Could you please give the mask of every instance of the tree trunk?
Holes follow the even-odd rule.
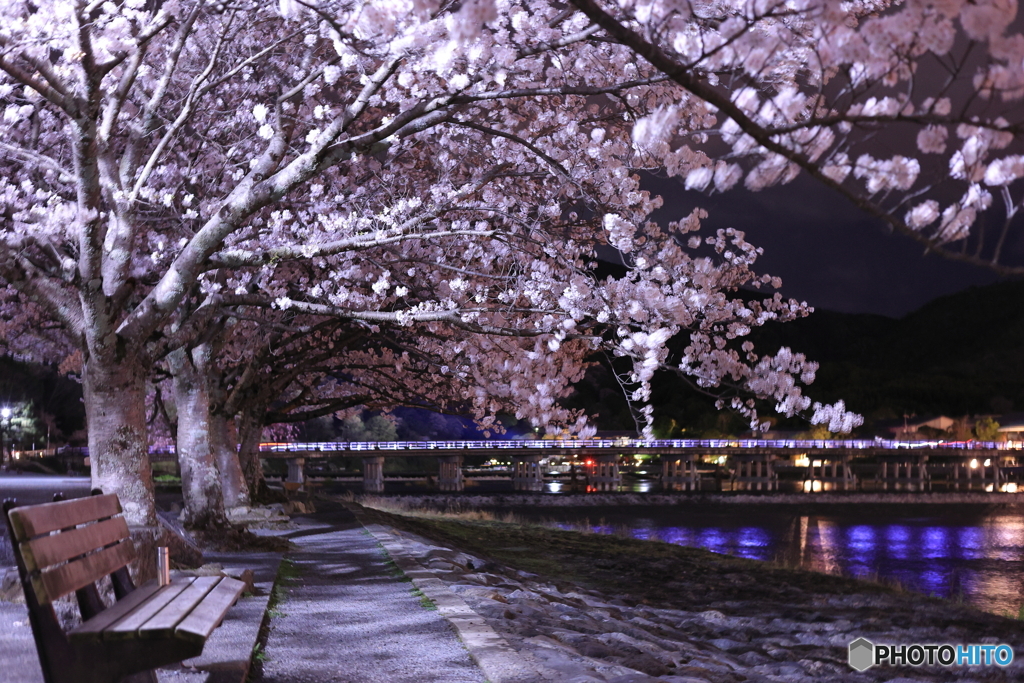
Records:
[[[219,470],[225,508],[247,507],[251,505],[250,490],[247,484],[240,462],[236,439],[227,416],[217,411],[212,411],[210,418],[210,431],[213,449],[218,470]]]
[[[261,404],[254,407],[246,407],[241,410],[236,420],[239,442],[239,458],[243,474],[253,503],[260,503],[279,502],[279,496],[275,496],[266,484],[259,456],[259,446],[262,435],[265,406]]]
[[[224,509],[224,502],[211,434],[211,410],[206,358],[207,349],[200,345],[190,352],[180,349],[169,354],[168,361],[173,379],[177,412],[177,455],[181,471],[182,489],[185,506],[183,523],[193,529],[223,528],[228,525]]]
[[[145,367],[133,359],[119,359],[108,364],[94,357],[88,357],[83,367],[83,389],[88,425],[88,439],[92,486],[119,496],[126,520],[130,525],[153,526],[157,525],[152,471],[149,458],[145,408]]]

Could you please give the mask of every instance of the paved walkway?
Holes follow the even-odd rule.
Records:
[[[286,599],[276,608],[283,615],[272,617],[261,677],[255,679],[267,683],[483,683],[484,677],[448,623],[436,610],[427,609],[413,592],[413,585],[396,571],[375,539],[364,530],[352,513],[332,506],[332,510],[293,519],[300,528],[283,535],[297,544],[298,550],[288,554],[298,576],[289,582]]]

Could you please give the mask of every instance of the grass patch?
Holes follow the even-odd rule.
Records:
[[[278,608],[288,599],[288,588],[296,583],[297,579],[301,576],[302,570],[293,562],[285,557],[280,563],[277,576],[268,602],[267,613],[271,618],[278,618],[286,615]]]
[[[420,605],[423,609],[430,611],[437,611],[437,607],[436,603],[423,593],[419,588],[414,587],[409,590],[411,594],[419,599]]]
[[[1009,611],[1004,611],[1001,616],[1003,616],[1008,619],[1019,621],[1024,621],[1024,603],[1019,608],[1017,613],[1015,614]]]
[[[388,555],[386,549],[378,543],[381,552],[384,556],[384,561],[385,569],[390,577],[400,582],[411,582],[411,578],[406,575],[397,565],[393,559]]]
[[[262,680],[264,663],[268,658],[265,651],[265,647],[269,635],[271,619],[287,616],[279,607],[288,599],[288,587],[295,584],[302,574],[302,569],[288,558],[283,558],[278,566],[278,570],[264,616],[259,629],[256,641],[251,654],[249,671],[245,683],[251,683]]]

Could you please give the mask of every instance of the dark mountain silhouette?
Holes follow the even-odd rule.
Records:
[[[900,320],[871,314],[847,314],[821,310],[793,323],[765,325],[750,337],[763,354],[787,346],[821,363],[816,380],[806,393],[816,400],[830,402],[840,399],[869,420],[863,431],[870,431],[873,422],[910,415],[944,414],[952,417],[1009,412],[1024,409],[1024,281],[1009,281],[970,289],[934,300]],[[743,420],[717,414],[712,403],[679,379],[661,376],[655,383],[653,396],[660,430],[663,435],[739,433],[746,428]],[[633,425],[624,401],[605,360],[589,372],[569,404],[599,412],[597,422],[601,429],[630,429]],[[782,419],[778,428],[806,430],[806,422]],[[685,345],[685,339],[675,339],[678,349]]]

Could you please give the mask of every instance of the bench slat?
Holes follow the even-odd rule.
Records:
[[[221,578],[216,576],[197,577],[187,588],[143,625],[139,629],[139,635],[143,637],[170,637],[176,628],[196,607],[217,584]]]
[[[134,638],[138,636],[138,630],[156,614],[173,601],[195,581],[195,576],[174,577],[170,585],[162,587],[154,596],[122,619],[106,629],[101,636],[104,640],[111,639]]]
[[[13,508],[9,514],[17,540],[22,541],[57,530],[113,516],[121,512],[121,508],[117,495],[107,494],[38,505]]]
[[[189,615],[175,628],[175,635],[181,639],[199,642],[205,642],[214,630],[221,622],[227,612],[243,592],[246,584],[234,578],[225,577],[217,585]]]
[[[52,565],[58,564],[129,537],[128,526],[123,517],[118,516],[96,523],[48,536],[44,536],[22,543],[21,549],[28,571],[41,570]]]
[[[70,639],[78,641],[94,641],[100,639],[102,631],[128,615],[162,589],[156,580],[152,580],[133,591],[110,607],[94,617],[83,623],[68,633]],[[182,579],[176,577],[172,582],[185,583]]]
[[[41,604],[45,604],[96,581],[129,563],[135,556],[134,543],[129,539],[118,544],[60,566],[46,570],[32,579],[33,586]]]

